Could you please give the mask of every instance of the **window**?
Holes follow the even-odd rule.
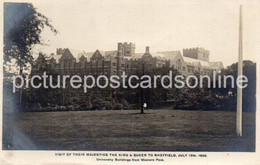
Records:
[[[181,61],[179,59],[176,64],[177,70],[181,70]]]
[[[126,54],[129,55],[130,53],[129,49],[127,52],[126,50]]]
[[[112,66],[116,66],[116,63],[114,62],[113,61]]]
[[[185,67],[183,67],[183,71],[185,71]]]

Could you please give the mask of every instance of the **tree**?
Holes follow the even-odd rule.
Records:
[[[19,69],[19,75],[22,75],[24,70],[29,66],[27,65],[32,63],[33,57],[31,51],[34,45],[39,44],[43,44],[41,40],[41,36],[40,35],[44,28],[47,27],[55,34],[57,34],[57,30],[50,24],[50,20],[45,16],[37,11],[35,7],[30,3],[4,3],[4,65],[14,59],[15,61],[15,65],[17,65]],[[20,102],[21,104],[22,89],[21,87],[20,94]]]
[[[149,69],[149,64],[147,62],[144,58],[143,56],[139,62],[138,66],[139,66],[136,71],[136,75],[140,78],[145,75],[147,75],[150,68]],[[140,97],[140,113],[143,114],[144,114],[144,106],[143,108],[144,102],[144,89],[139,85],[138,90],[138,93]],[[138,82],[140,85],[141,80],[138,80]]]
[[[247,87],[243,89],[243,111],[255,111],[256,107],[256,63],[253,62],[248,60],[244,60],[243,63],[243,75],[245,75],[246,76],[248,80]],[[227,83],[227,87],[225,88],[216,89],[218,93],[225,97],[231,97],[231,100],[233,104],[233,107],[231,107],[234,111],[236,108],[236,101],[237,89],[237,85],[238,84],[234,83],[234,88],[231,87],[231,80],[228,80]],[[238,63],[235,63],[230,66],[227,67],[227,69],[222,70],[222,76],[227,75],[232,75],[236,81],[237,77],[237,73]],[[231,91],[232,96],[228,96]]]
[[[32,58],[31,50],[33,45],[38,44],[42,44],[40,35],[42,31],[46,26],[50,28],[50,30],[57,34],[57,30],[50,24],[50,20],[45,16],[37,11],[31,3],[5,3],[4,6],[4,63],[8,62],[12,59],[16,59],[16,63],[22,68],[29,62],[31,62]]]
[[[153,77],[154,75],[162,77],[162,76],[167,75],[172,71],[172,78],[178,73],[176,69],[165,66],[161,67],[153,67],[150,61],[149,56],[146,60],[147,57],[143,57],[139,62],[137,66],[139,66],[138,67],[135,74],[140,78],[145,75],[150,76],[151,78],[151,88],[143,88],[139,85],[137,89],[138,95],[140,99],[140,113],[142,114],[144,113],[144,109],[143,107],[144,103],[147,103],[148,109],[150,106],[150,108],[154,107],[154,103],[162,101],[167,102],[168,99],[172,99],[174,96],[177,89],[173,87],[174,88],[164,88],[161,83],[161,79],[159,77],[155,82]],[[171,83],[166,80],[165,84],[168,84]],[[142,80],[141,80],[136,81],[140,84]],[[174,81],[173,79],[172,82]]]

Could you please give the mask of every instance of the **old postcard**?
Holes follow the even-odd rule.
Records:
[[[1,82],[2,136],[1,164],[168,164],[257,164],[258,150],[257,142],[259,130],[257,103],[257,56],[259,52],[259,27],[259,1],[209,1],[205,0],[185,1],[133,0],[129,1],[117,0],[101,1],[87,0],[64,1],[58,0],[32,0],[28,1],[5,1],[1,3],[3,28],[2,33],[2,63]]]

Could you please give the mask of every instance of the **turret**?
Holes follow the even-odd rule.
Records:
[[[118,50],[116,60],[117,58],[117,75],[120,76],[121,74],[121,62],[123,58],[123,44],[122,43],[118,43]]]
[[[135,44],[131,42],[129,43],[126,42],[122,43],[117,43],[120,44],[120,50],[122,50],[122,54],[124,56],[128,56],[128,57],[134,54],[135,54]],[[122,46],[122,49],[121,48]]]

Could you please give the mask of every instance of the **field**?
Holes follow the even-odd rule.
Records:
[[[236,128],[235,123],[235,112],[203,111],[162,110],[149,110],[140,115],[138,110],[122,110],[118,111],[112,110],[104,111],[78,111],[56,112],[33,112],[4,115],[3,149],[26,150],[95,150],[118,151],[130,150],[135,151],[251,151],[255,151],[255,113],[243,113],[243,137],[237,137],[235,133]]]

